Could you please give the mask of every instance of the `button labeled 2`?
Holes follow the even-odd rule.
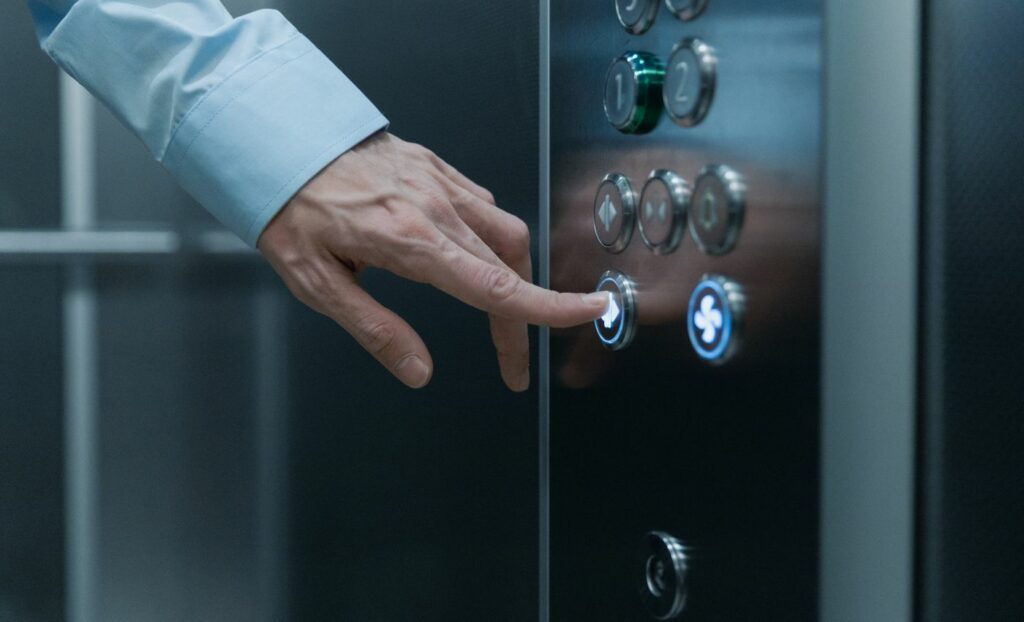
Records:
[[[716,85],[717,59],[712,48],[701,40],[696,38],[687,38],[677,45],[668,60],[663,91],[664,106],[669,117],[677,124],[684,127],[692,127],[702,122],[707,115],[713,101]]]

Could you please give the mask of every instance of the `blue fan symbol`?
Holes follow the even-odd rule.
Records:
[[[714,296],[709,294],[704,296],[701,301],[699,310],[694,315],[694,323],[697,329],[702,330],[701,338],[704,343],[709,344],[714,342],[718,332],[723,327],[723,316],[721,311],[715,308],[716,300]]]

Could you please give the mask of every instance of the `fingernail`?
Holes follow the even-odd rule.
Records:
[[[525,369],[527,370],[522,371],[517,379],[514,390],[520,392],[524,392],[529,389],[530,385],[530,373],[529,369]]]
[[[411,355],[401,361],[396,368],[395,373],[402,382],[413,388],[422,388],[428,383],[431,374],[430,370],[420,357],[415,355]]]
[[[611,297],[610,292],[602,291],[586,294],[583,298],[584,302],[591,306],[598,307],[602,310],[606,309],[610,303]]]

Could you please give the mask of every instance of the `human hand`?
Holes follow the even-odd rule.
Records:
[[[523,221],[497,208],[492,195],[424,148],[381,131],[337,159],[314,178],[284,207],[262,234],[257,247],[301,302],[335,320],[401,381],[414,389],[427,385],[433,372],[432,360],[423,340],[404,320],[378,303],[359,285],[355,274],[367,267],[380,267],[410,280],[427,283],[489,314],[491,330],[503,379],[510,389],[521,392],[529,387],[529,352],[527,323],[563,327],[589,322],[604,313],[608,294],[573,294],[552,292],[533,285],[528,228]]]

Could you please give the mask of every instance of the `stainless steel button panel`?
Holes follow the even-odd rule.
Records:
[[[666,7],[681,20],[686,21],[690,21],[695,19],[703,13],[707,6],[709,0],[665,0]]]
[[[642,34],[648,30],[654,22],[659,8],[660,0],[616,0],[616,11],[619,21],[628,32],[635,35]]]
[[[667,170],[656,170],[651,173],[642,191],[639,208],[639,230],[644,244],[656,254],[663,255],[671,253],[679,246],[684,230],[691,199],[691,191],[686,181],[674,172]]]
[[[626,176],[618,173],[608,174],[602,181],[595,198],[593,213],[595,235],[602,246],[612,253],[622,252],[630,243],[633,233],[637,200],[637,196],[632,184]]]
[[[639,551],[639,589],[641,598],[648,612],[657,620],[676,620],[684,611],[688,592],[687,576],[688,570],[688,560],[685,548],[679,540],[664,532],[652,532],[643,537]]]
[[[714,275],[705,275],[692,293],[688,306],[687,329],[690,342],[695,351],[703,360],[716,365],[724,364],[738,353],[741,344],[743,324],[746,308],[746,296],[742,286],[724,276]]]
[[[692,127],[704,120],[714,99],[717,69],[717,60],[713,48],[698,38],[687,38],[677,45],[670,56],[666,66],[666,74],[663,90],[663,103],[668,116],[677,124],[684,127]]]
[[[636,288],[634,282],[627,276],[617,271],[607,271],[602,277],[598,283],[595,291],[605,291],[611,295],[609,305],[604,314],[593,322],[598,336],[605,348],[614,351],[622,350],[631,344],[636,332]]]
[[[694,185],[691,211],[689,222],[691,234],[701,250],[710,255],[723,255],[734,249],[739,238],[744,218],[746,198],[746,185],[743,179],[736,171],[725,165],[709,165],[702,170]]]
[[[664,64],[657,56],[644,52],[628,52],[612,62],[606,77],[604,108],[607,119],[611,125],[621,132],[629,134],[643,134],[651,131],[656,126],[661,115],[662,101],[662,87],[664,80]]]

